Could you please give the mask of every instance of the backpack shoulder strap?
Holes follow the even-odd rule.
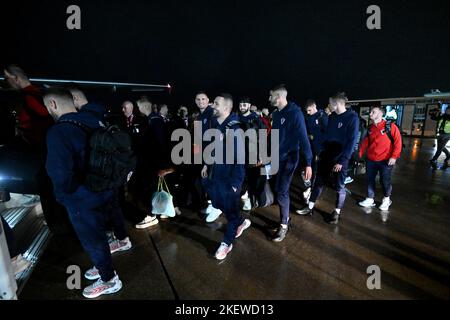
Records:
[[[226,125],[226,129],[231,129],[232,127],[233,126],[237,124],[238,125],[242,124],[241,123],[241,122],[237,120],[233,120],[231,121]]]
[[[392,135],[391,130],[392,122],[390,121],[386,121],[386,124],[385,129],[386,133],[392,144],[394,144],[394,139]]]
[[[60,120],[56,123],[59,124],[64,123],[68,123],[76,126],[83,130],[84,132],[89,133],[93,131],[92,128],[91,128],[84,124],[78,121],[70,119],[62,119],[64,120]]]

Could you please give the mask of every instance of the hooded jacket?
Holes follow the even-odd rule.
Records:
[[[311,166],[312,158],[311,146],[308,139],[305,122],[304,118],[299,106],[292,102],[289,102],[288,105],[281,110],[274,111],[273,116],[272,133],[274,129],[279,129],[279,160],[282,161],[286,159],[290,152],[301,150],[306,166]]]
[[[222,152],[223,159],[222,163],[217,163],[219,159],[215,158],[215,163],[208,167],[210,179],[214,182],[229,184],[230,187],[241,188],[245,174],[245,168],[244,164],[245,160],[243,144],[244,143],[242,135],[234,135],[231,131],[227,136],[226,129],[231,129],[235,130],[240,129],[238,116],[234,114],[230,114],[221,125],[216,120],[216,127],[222,134],[221,143],[219,145],[222,147],[223,153]],[[233,150],[228,150],[226,141],[231,138],[234,138],[233,145]],[[228,153],[233,151],[233,163],[227,164],[226,161]],[[230,125],[231,120],[234,124]],[[217,156],[217,153],[212,156]]]
[[[75,112],[65,114],[58,119],[57,123],[49,129],[47,136],[47,141],[48,151],[46,164],[46,168],[53,184],[55,196],[58,202],[69,208],[80,210],[99,207],[106,202],[112,197],[112,191],[99,192],[99,193],[88,190],[83,184],[83,178],[85,171],[87,160],[87,132],[78,126],[70,123],[61,123],[62,120],[70,120],[79,122],[90,128],[95,129],[103,125],[96,116],[89,112]]]
[[[347,167],[358,140],[359,124],[359,119],[357,114],[352,110],[347,110],[341,114],[332,113],[329,117],[325,140],[323,146],[323,150],[321,154],[321,158],[334,163],[340,164],[345,167]]]

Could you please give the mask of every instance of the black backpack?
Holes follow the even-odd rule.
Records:
[[[391,128],[393,123],[396,123],[392,120],[388,119],[386,119],[385,132],[390,141],[393,146],[394,144],[394,139],[391,132]],[[370,130],[368,129],[366,133],[367,136],[371,135],[370,134]],[[402,142],[402,150],[405,146]],[[369,140],[369,145],[370,143],[370,138]]]
[[[114,125],[93,129],[77,121],[66,119],[57,123],[70,123],[77,126],[87,133],[88,142],[86,146],[87,148],[87,158],[86,169],[84,177],[84,185],[90,190],[94,192],[100,192],[115,189],[121,187],[126,183],[128,174],[136,168],[136,159],[132,147],[132,141],[131,136]]]

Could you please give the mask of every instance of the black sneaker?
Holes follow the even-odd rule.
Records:
[[[312,216],[314,212],[314,209],[311,209],[307,206],[302,209],[296,210],[296,213],[300,215],[307,215]]]
[[[277,230],[272,240],[272,241],[276,242],[280,242],[283,241],[286,236],[288,231],[288,227],[284,227],[280,226]]]
[[[333,211],[327,219],[326,222],[330,224],[338,224],[339,218],[339,214],[335,211]]]
[[[449,166],[448,161],[445,161],[442,167],[441,166],[441,170],[446,170]]]

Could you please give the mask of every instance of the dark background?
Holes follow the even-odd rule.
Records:
[[[450,1],[372,1],[257,1],[71,1],[2,2],[0,6],[2,35],[1,64],[16,63],[23,67],[31,77],[164,84],[170,83],[173,87],[170,97],[155,98],[174,105],[182,103],[192,107],[195,92],[200,89],[206,89],[212,96],[224,90],[236,96],[249,95],[260,108],[267,104],[268,90],[277,83],[287,83],[291,98],[302,105],[308,97],[316,98],[322,106],[329,95],[339,90],[347,92],[350,99],[382,98],[408,96],[420,96],[434,88],[450,92]],[[81,30],[67,30],[66,25],[66,9],[71,3],[81,6]],[[382,29],[371,31],[366,28],[366,8],[372,4],[380,5]]]

